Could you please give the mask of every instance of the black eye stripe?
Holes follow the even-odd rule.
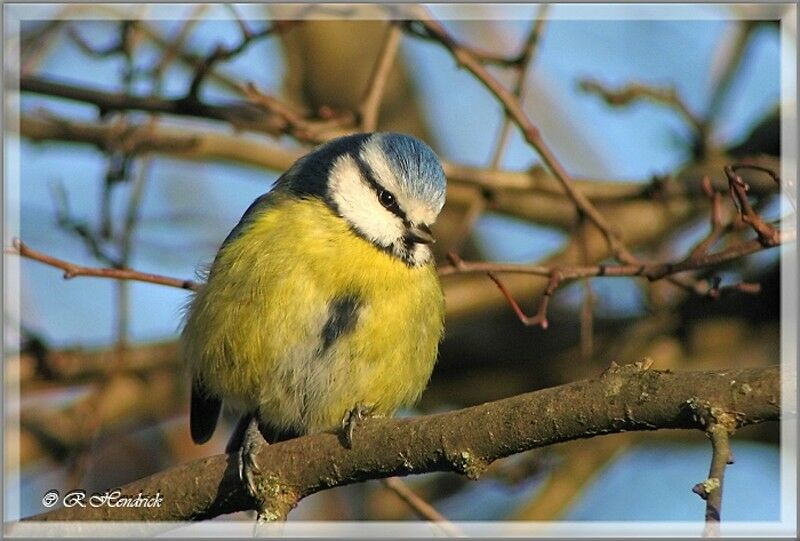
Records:
[[[402,219],[404,223],[408,222],[405,214],[399,206],[393,194],[381,186],[377,181],[372,171],[366,163],[357,155],[352,155],[362,176],[374,191],[380,202],[385,208]],[[391,198],[391,202],[383,203],[386,196],[382,194],[387,194]]]

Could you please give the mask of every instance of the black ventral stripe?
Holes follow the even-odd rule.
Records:
[[[329,316],[322,330],[321,336],[322,346],[322,352],[326,351],[340,338],[354,329],[357,323],[362,301],[360,297],[354,294],[347,294],[333,299],[329,306]]]

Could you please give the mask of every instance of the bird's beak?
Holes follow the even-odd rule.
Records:
[[[435,243],[435,239],[429,227],[423,223],[419,225],[411,225],[408,229],[408,238],[416,243],[423,244],[430,244]]]

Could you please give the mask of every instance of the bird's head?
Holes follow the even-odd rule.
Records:
[[[283,181],[292,192],[321,197],[360,236],[412,266],[424,265],[433,257],[429,245],[435,241],[430,229],[445,203],[446,179],[438,158],[430,147],[414,137],[395,133],[375,133],[350,135],[336,139],[320,147],[297,162]]]

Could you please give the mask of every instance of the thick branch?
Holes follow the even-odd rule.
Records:
[[[173,128],[164,126],[132,125],[121,128],[113,123],[96,123],[80,122],[49,116],[22,115],[20,129],[23,135],[35,141],[57,141],[92,144],[103,149],[120,149],[132,154],[156,152],[194,160],[227,160],[281,171],[286,169],[304,152],[285,148],[240,135],[231,135],[215,132]],[[449,182],[487,191],[496,195],[506,191],[518,201],[525,191],[546,196],[565,201],[566,197],[555,178],[540,166],[526,171],[494,170],[468,166],[443,160],[443,166]],[[654,185],[647,180],[635,183],[595,178],[573,179],[573,185],[586,197],[597,204],[613,201],[621,202],[652,197]],[[662,197],[677,197],[702,193],[702,184],[695,181],[696,172],[687,172],[686,177],[658,187],[658,195]],[[745,171],[741,173],[754,194],[774,193],[777,185],[768,178]],[[729,182],[710,165],[707,169],[715,191],[727,191]],[[767,168],[778,169],[778,161],[769,157],[751,161]]]
[[[780,375],[778,367],[683,373],[646,369],[646,362],[621,367],[614,365],[596,379],[580,381],[452,412],[408,419],[369,419],[358,425],[351,448],[344,448],[336,434],[320,433],[264,447],[257,459],[263,468],[259,480],[275,518],[284,517],[302,498],[325,489],[372,479],[437,471],[458,472],[476,479],[492,461],[526,450],[565,441],[631,430],[653,430],[661,428],[706,428],[694,405],[708,402],[719,411],[731,412],[738,426],[779,419]],[[164,504],[143,513],[143,509],[110,507],[58,509],[27,520],[197,520],[255,507],[238,477],[236,455],[216,455],[189,463],[120,487],[123,494],[163,494]]]
[[[60,385],[82,383],[98,378],[108,366],[120,355],[115,348],[92,348],[72,347],[64,349],[50,349],[46,344],[40,343],[35,347],[22,348],[21,356],[7,358],[6,362],[10,372],[23,388],[23,392],[47,385]],[[178,344],[174,339],[166,341],[130,346],[124,350],[125,368],[139,374],[159,368],[175,368],[180,366]]]

